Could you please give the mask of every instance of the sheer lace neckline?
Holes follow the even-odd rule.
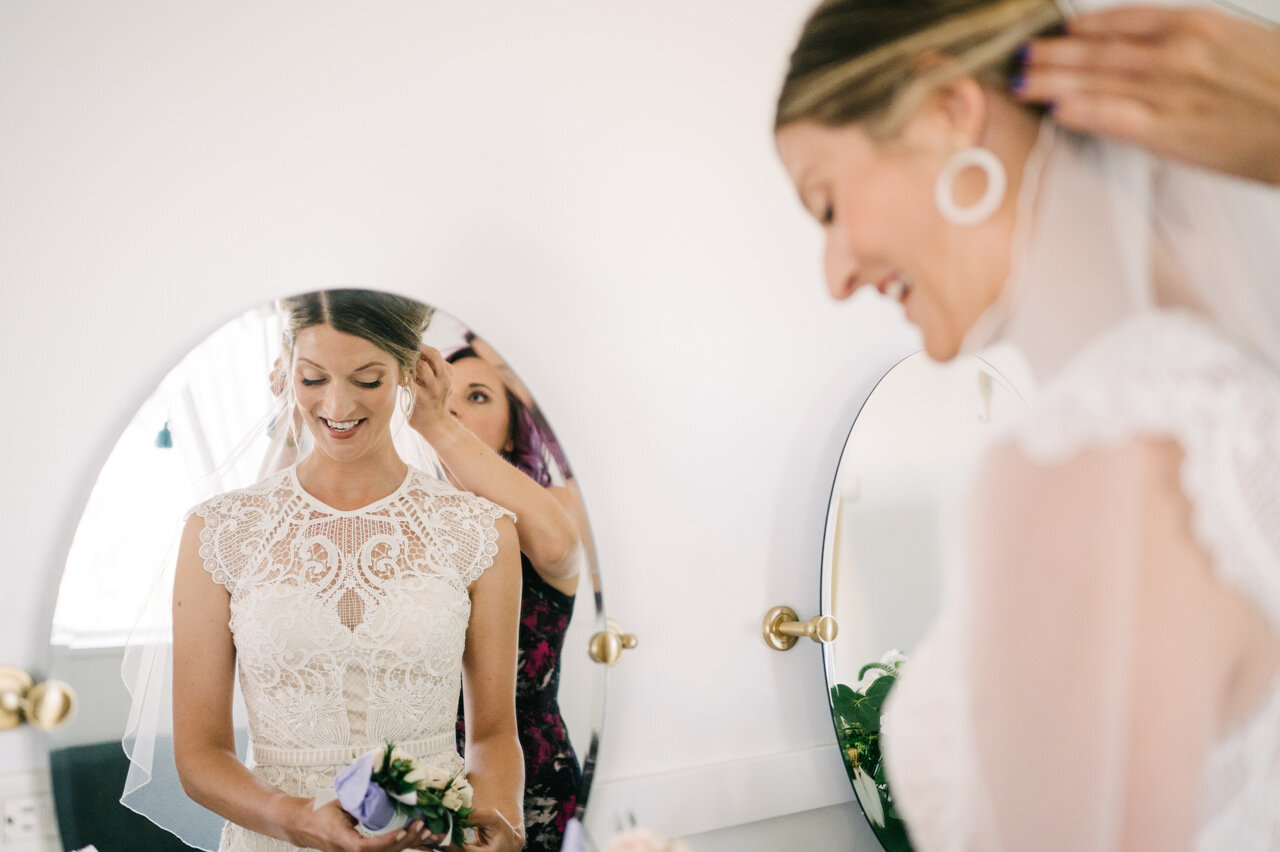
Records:
[[[415,470],[411,465],[406,465],[405,476],[399,485],[390,493],[369,503],[354,509],[346,510],[339,509],[324,502],[307,490],[300,482],[297,472],[297,462],[287,468],[287,474],[290,484],[301,497],[318,509],[326,513],[337,516],[353,516],[377,509],[401,496],[408,487],[413,479]]]

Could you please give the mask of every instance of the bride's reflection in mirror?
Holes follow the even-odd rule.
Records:
[[[565,633],[588,635],[598,619],[599,593],[577,596],[578,617],[571,622],[580,573],[588,572],[596,586],[584,513],[559,445],[525,387],[491,349],[450,316],[436,312],[391,419],[395,443],[403,458],[522,516],[516,532],[525,590],[520,629],[520,737],[529,771],[525,803],[530,848],[558,849],[566,820],[580,811],[585,798],[578,755],[589,765],[593,756],[603,684],[603,671],[566,660],[563,719],[557,701]],[[76,537],[55,620],[55,667],[83,683],[90,670],[84,645],[94,642],[83,614],[94,607],[81,582],[83,568],[101,570],[109,560],[156,565],[154,552],[131,559],[125,539],[139,540],[140,520],[130,519],[133,535],[117,536],[110,505],[130,505],[121,486],[152,475],[151,490],[165,495],[153,511],[142,506],[142,514],[163,519],[207,494],[253,481],[263,469],[289,465],[296,454],[302,467],[319,446],[313,429],[298,433],[294,416],[276,416],[271,428],[234,409],[265,410],[261,401],[272,396],[268,376],[280,319],[261,309],[214,335],[213,355],[202,363],[194,352],[143,407],[103,471]],[[102,852],[111,852],[105,837],[116,818],[99,807],[87,807],[85,772],[98,779],[112,766],[110,737],[124,724],[111,733],[107,712],[65,732],[53,759],[64,844],[98,843]],[[343,430],[359,431],[370,419],[356,418],[357,423],[318,421],[322,440],[349,441]],[[138,590],[121,581],[118,613],[135,613]],[[291,389],[322,387],[327,376],[293,376]],[[91,810],[96,818],[88,834],[74,824]],[[167,749],[169,730],[162,721],[156,748]],[[487,405],[498,413],[487,423],[473,414]],[[128,617],[105,632],[128,630],[134,616]],[[160,837],[146,848],[177,848]],[[438,454],[415,431],[434,440]],[[234,447],[245,433],[253,439]],[[125,832],[137,842],[136,827]],[[296,484],[306,479],[290,472]]]

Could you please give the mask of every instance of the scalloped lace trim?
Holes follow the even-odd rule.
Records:
[[[1062,463],[1088,446],[1116,446],[1137,438],[1173,439],[1183,449],[1180,484],[1191,505],[1193,536],[1209,555],[1219,579],[1254,603],[1280,635],[1280,376],[1232,344],[1209,324],[1184,311],[1152,311],[1103,333],[1061,372],[1012,431],[1013,440],[1027,457],[1044,465]],[[1196,846],[1203,850],[1272,850],[1280,847],[1280,678],[1254,714],[1214,746],[1203,769],[1205,805]]]
[[[1116,446],[1141,437],[1174,439],[1185,452],[1179,478],[1192,507],[1193,532],[1224,581],[1258,604],[1280,634],[1280,377],[1227,341],[1207,324],[1183,310],[1146,313],[1101,335],[1055,378],[1025,417],[1012,427],[1012,437],[1027,457],[1042,464],[1059,464],[1089,446]]]

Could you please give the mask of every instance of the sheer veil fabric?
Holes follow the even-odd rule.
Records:
[[[884,728],[888,775],[915,842],[921,850],[1177,848],[1263,850],[1280,846],[1280,484],[1280,191],[1160,160],[1132,147],[1064,132],[1046,123],[1024,178],[1012,272],[1000,298],[965,340],[969,352],[1001,340],[1019,346],[1043,387],[1023,418],[995,439],[976,476],[963,539],[949,550],[940,617],[915,653],[890,702]],[[1216,698],[1207,710],[1180,712],[1183,695],[1207,692]]]

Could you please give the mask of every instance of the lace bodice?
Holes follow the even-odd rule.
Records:
[[[1138,438],[1173,439],[1182,451],[1180,484],[1192,509],[1191,525],[1195,540],[1211,561],[1214,577],[1258,608],[1275,636],[1280,636],[1280,377],[1191,313],[1151,310],[1109,329],[1084,348],[1055,377],[1007,436],[1030,461],[1056,466],[1086,449],[1117,447]],[[964,605],[947,605],[891,696],[885,726],[887,768],[898,800],[921,850],[973,848],[974,827],[985,817],[973,735],[973,715],[984,710],[965,701],[969,679],[963,647],[973,631]],[[1203,766],[1187,768],[1199,773],[1204,796],[1195,845],[1200,850],[1268,850],[1280,846],[1280,680],[1245,721],[1215,742]],[[953,578],[947,597],[953,600],[967,580]],[[1188,689],[1197,689],[1196,672],[1188,671]],[[1116,837],[1103,825],[1098,836]],[[1083,812],[1081,820],[1104,818]]]
[[[339,512],[305,492],[292,466],[254,486],[215,497],[193,510],[204,520],[200,554],[213,579],[227,587],[240,684],[248,714],[253,772],[296,795],[321,795],[331,784],[335,770],[388,739],[417,756],[435,755],[454,769],[462,766],[454,748],[454,728],[466,631],[470,614],[468,587],[491,564],[497,551],[495,522],[506,510],[410,468],[402,485],[393,494],[360,509]],[[222,848],[272,849],[289,847],[229,825]]]

